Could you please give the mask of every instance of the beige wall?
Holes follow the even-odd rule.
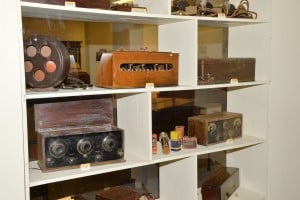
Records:
[[[218,58],[227,57],[227,36],[226,31],[222,28],[215,28],[199,27],[198,30],[198,57],[201,58],[209,57],[214,58]]]

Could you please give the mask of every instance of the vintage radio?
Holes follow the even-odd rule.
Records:
[[[102,54],[98,69],[96,81],[96,86],[108,88],[127,88],[144,87],[148,83],[154,84],[154,86],[171,86],[178,85],[178,53],[164,52],[156,52],[134,51],[118,51],[120,52],[104,53]]]
[[[72,0],[75,1],[76,5],[76,7],[90,8],[107,9],[107,10],[110,9],[111,5],[111,1],[109,0]]]
[[[108,9],[110,9],[111,5],[111,1],[109,0],[22,0],[22,1],[39,3],[48,4],[61,5],[65,6],[66,5],[73,5],[77,7],[90,8]]]
[[[205,115],[201,115],[193,116],[188,118],[188,135],[192,137],[197,137],[197,143],[201,145],[209,145],[226,141],[226,140],[241,137],[242,135],[242,114],[238,113],[228,112],[221,112],[215,113]]]
[[[203,183],[201,187],[202,199],[205,200],[227,200],[239,186],[239,170],[238,168],[230,167],[222,167],[217,170],[213,174],[210,178]]]
[[[23,0],[21,1],[30,2],[40,3],[47,4],[62,5],[65,5],[65,0]]]
[[[255,58],[224,58],[220,59],[208,58],[203,59],[198,59],[198,84],[210,84],[229,83],[233,81],[243,82],[254,81],[255,79]]]
[[[124,162],[124,133],[122,129],[118,128],[113,125],[113,118],[112,97],[106,96],[98,99],[96,99],[42,103],[34,105],[35,123],[35,129],[37,133],[37,138],[38,163],[42,171],[44,172],[62,169],[82,167],[82,164],[94,165],[118,162]]]
[[[124,3],[126,4],[123,4],[119,5],[121,4],[113,5],[111,6],[111,10],[121,11],[130,12],[131,12],[132,6],[133,5],[129,4]]]

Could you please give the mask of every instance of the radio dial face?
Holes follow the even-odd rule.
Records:
[[[234,124],[235,129],[240,130],[242,125],[242,122],[240,118],[237,118],[235,119],[233,124]]]
[[[55,141],[50,144],[49,151],[50,155],[55,158],[61,158],[65,156],[67,150],[67,146],[66,145],[63,141],[57,140]]]
[[[217,128],[215,123],[209,123],[208,128],[208,132],[210,135],[214,135],[216,131]]]
[[[93,148],[93,143],[91,139],[89,138],[83,138],[79,140],[77,144],[77,151],[82,155],[86,155],[92,152]]]
[[[116,148],[117,144],[115,137],[109,135],[105,137],[102,142],[102,147],[104,151],[110,152],[114,150]]]

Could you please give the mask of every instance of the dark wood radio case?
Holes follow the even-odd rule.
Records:
[[[119,162],[124,162],[124,135],[123,130],[114,126],[113,119],[113,98],[109,95],[96,99],[54,102],[34,104],[35,125],[35,129],[37,133],[37,140],[38,164],[43,172],[54,171],[63,169],[76,168],[81,167],[82,164],[95,165]]]
[[[65,0],[23,0],[21,1],[30,2],[39,3],[48,4],[61,5],[65,5]]]
[[[198,59],[198,84],[212,84],[229,83],[234,80],[235,81],[242,82],[255,81],[255,58],[223,58],[221,59],[211,58]]]
[[[98,69],[96,82],[96,86],[100,87],[111,88],[128,88],[145,87],[147,83],[152,83],[156,86],[173,86],[178,85],[178,53],[164,52],[127,51],[118,51],[120,52],[104,53],[102,54],[100,62]]]
[[[239,186],[239,170],[238,168],[230,167],[221,167],[220,169],[216,170],[214,174],[207,180],[203,183],[201,188],[202,198],[204,200],[227,200]]]
[[[107,9],[107,10],[110,9],[111,5],[111,1],[109,0],[75,0],[76,6],[77,7],[90,8]]]
[[[69,0],[69,1],[77,7],[90,8],[107,9],[107,10],[110,9],[111,5],[111,1],[109,0]],[[60,5],[65,6],[66,2],[68,2],[68,0],[23,0],[22,1],[39,3],[48,4]]]
[[[223,142],[229,139],[237,138],[242,136],[242,114],[238,113],[228,112],[219,112],[205,115],[201,115],[193,116],[188,118],[188,135],[192,137],[197,137],[197,143],[201,145],[209,145],[218,143]]]
[[[124,187],[117,186],[112,188],[111,188],[108,190],[101,191],[96,194],[96,200],[135,200],[139,199],[140,196],[139,193],[136,192],[128,188]]]

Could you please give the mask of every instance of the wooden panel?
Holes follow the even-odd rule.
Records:
[[[60,102],[47,103],[37,104],[34,105],[35,113],[35,129],[40,130],[49,128],[54,129],[66,127],[72,127],[87,126],[107,124],[113,124],[113,99],[109,96],[106,98],[72,101]]]
[[[231,80],[235,79],[239,82],[246,82],[255,80],[255,58],[229,58],[219,59],[208,58],[204,59],[198,59],[198,84],[210,84],[227,83],[231,82]]]

